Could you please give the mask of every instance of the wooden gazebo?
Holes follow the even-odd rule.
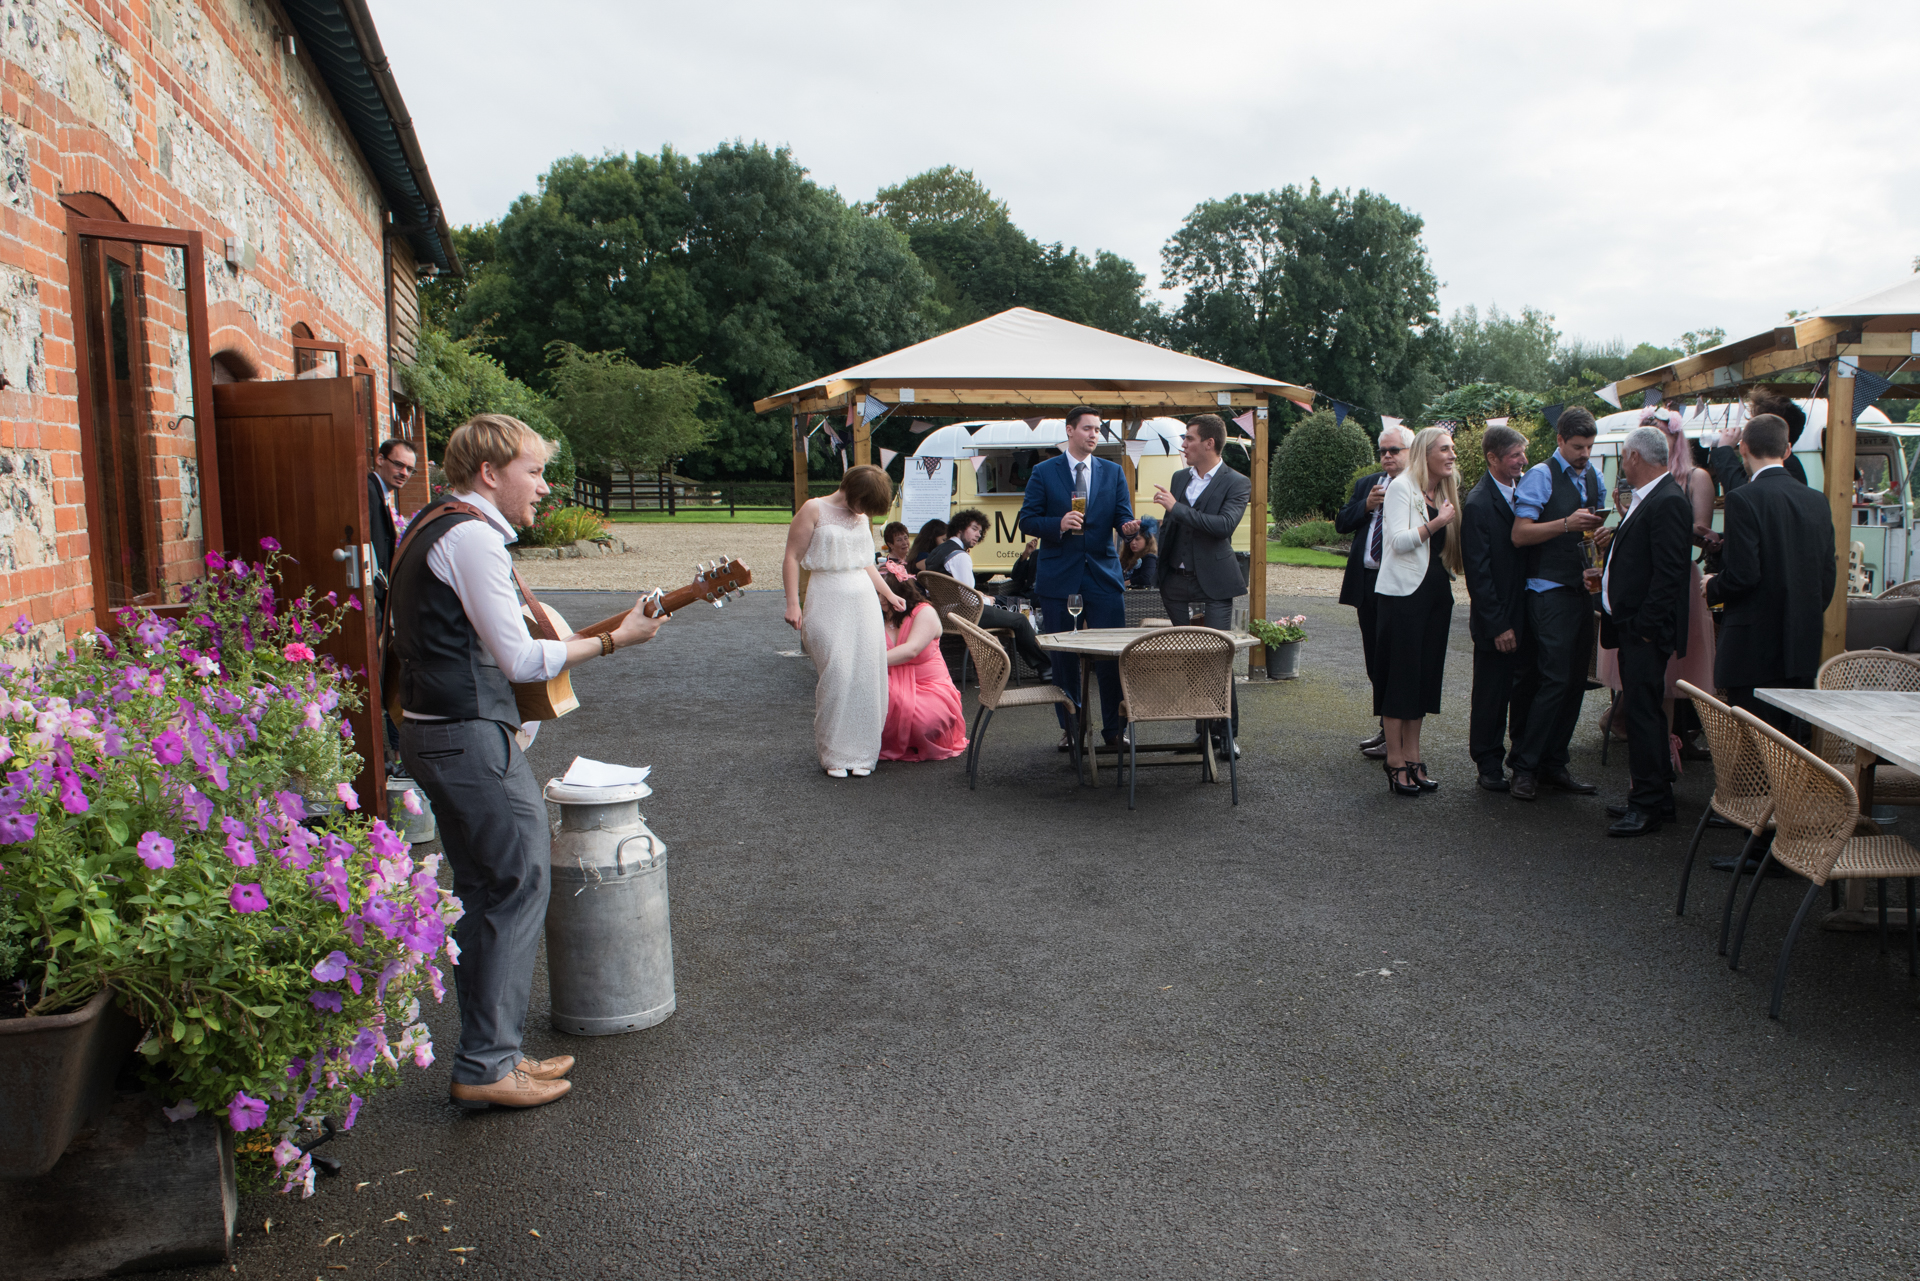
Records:
[[[807,418],[816,415],[843,416],[851,433],[853,463],[872,461],[867,400],[923,418],[1016,418],[1060,415],[1066,408],[1083,404],[1120,423],[1123,436],[1130,438],[1147,417],[1214,412],[1230,420],[1253,411],[1249,609],[1252,617],[1265,618],[1269,397],[1282,397],[1310,407],[1314,394],[1307,389],[1022,308],[1014,308],[968,326],[756,401],[757,412],[793,411],[793,471],[796,507],[807,499]]]
[[[1624,379],[1615,386],[1622,399],[1652,390],[1662,399],[1735,396],[1764,385],[1786,396],[1805,396],[1813,387],[1803,382],[1776,383],[1782,375],[1813,370],[1824,372],[1828,410],[1823,445],[1824,489],[1833,514],[1840,583],[1845,584],[1854,495],[1856,373],[1864,371],[1887,377],[1920,355],[1920,275],[1875,294],[1800,318],[1793,322]],[[1823,656],[1830,657],[1845,648],[1847,593],[1837,590],[1826,615]],[[1920,397],[1920,384],[1895,384],[1882,393],[1881,399]]]

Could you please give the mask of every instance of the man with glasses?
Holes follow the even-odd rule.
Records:
[[[409,480],[416,469],[416,450],[407,442],[396,438],[382,441],[368,480],[370,538],[377,575],[374,583],[376,635],[384,642],[388,579],[393,554],[402,524],[395,501],[396,491]],[[398,728],[382,713],[391,772],[399,763]]]
[[[1371,682],[1375,659],[1375,588],[1383,545],[1382,507],[1387,484],[1404,470],[1414,434],[1400,425],[1382,429],[1378,445],[1381,470],[1361,478],[1354,486],[1350,500],[1335,517],[1335,531],[1352,539],[1339,602],[1357,609],[1366,669]],[[1363,754],[1371,759],[1384,759],[1386,753],[1383,729],[1359,745]]]

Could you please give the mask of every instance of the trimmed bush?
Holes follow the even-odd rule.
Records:
[[[586,508],[575,506],[564,506],[538,514],[534,524],[522,533],[519,542],[528,546],[567,546],[579,540],[594,540],[606,537],[609,531],[608,523],[601,515]]]
[[[1312,547],[1336,543],[1341,539],[1331,520],[1309,520],[1285,529],[1276,540],[1280,545],[1288,547]]]
[[[1355,468],[1370,459],[1373,451],[1367,433],[1355,422],[1336,423],[1331,408],[1310,414],[1293,427],[1272,453],[1270,496],[1272,515],[1279,519],[1322,517],[1339,510],[1347,498]]]

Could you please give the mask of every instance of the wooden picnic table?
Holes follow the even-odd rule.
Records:
[[[1095,628],[1039,634],[1036,640],[1044,650],[1080,657],[1079,723],[1081,754],[1090,784],[1098,781],[1097,754],[1119,757],[1120,746],[1104,744],[1094,747],[1090,701],[1094,662],[1117,660],[1130,643],[1162,629],[1146,627],[1115,628]],[[1207,762],[1205,753],[1194,750],[1190,743],[1136,745],[1136,754],[1157,754],[1161,759],[1138,761],[1142,765],[1189,765]],[[1260,642],[1248,632],[1223,632],[1233,643],[1236,651],[1251,649]]]
[[[1920,692],[1876,690],[1756,689],[1756,697],[1855,744],[1855,785],[1861,814],[1872,815],[1875,767],[1886,761],[1920,775]],[[1877,925],[1878,915],[1866,907],[1864,882],[1851,880],[1846,883],[1846,906],[1823,919],[1828,927],[1866,928]],[[1889,909],[1889,920],[1904,919],[1903,909]]]

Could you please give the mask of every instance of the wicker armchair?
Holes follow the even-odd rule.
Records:
[[[970,737],[967,756],[967,775],[970,789],[977,788],[977,773],[984,736],[996,711],[1008,707],[1065,705],[1068,724],[1067,730],[1076,777],[1080,776],[1079,738],[1076,708],[1072,698],[1065,690],[1050,682],[1015,688],[1006,687],[1013,661],[994,636],[956,611],[950,622],[970,651],[979,677],[978,694],[979,707]]]
[[[1840,653],[1822,665],[1816,679],[1817,688],[1825,690],[1883,690],[1909,692],[1920,691],[1920,658],[1885,650],[1859,650]],[[1871,795],[1874,804],[1920,806],[1920,776],[1897,766],[1885,765],[1875,767]],[[1813,728],[1812,748],[1819,758],[1852,777],[1857,791],[1862,790],[1854,743],[1817,726]]]
[[[1883,599],[1901,597],[1920,597],[1920,578],[1900,583],[1889,587],[1879,593],[1876,599]]]
[[[1234,644],[1225,633],[1204,627],[1174,626],[1157,630],[1130,643],[1120,654],[1118,664],[1126,723],[1125,742],[1130,809],[1134,809],[1137,778],[1137,726],[1156,721],[1221,721],[1225,728],[1233,805],[1237,805],[1237,780],[1231,724]],[[1202,781],[1217,780],[1211,733],[1202,733]]]
[[[1704,731],[1714,766],[1715,789],[1695,831],[1685,861],[1675,912],[1684,915],[1691,872],[1709,818],[1715,814],[1749,832],[1723,908],[1719,953],[1724,956],[1741,867],[1771,824],[1772,797],[1769,780],[1755,744],[1729,706],[1687,682],[1681,680],[1676,689],[1693,701]]]
[[[1776,836],[1747,895],[1736,933],[1729,967],[1737,969],[1747,922],[1768,862],[1777,861],[1811,882],[1785,938],[1777,965],[1769,1012],[1771,1018],[1779,1018],[1792,949],[1806,917],[1822,886],[1831,880],[1874,879],[1879,888],[1881,950],[1885,953],[1887,881],[1897,878],[1905,881],[1909,975],[1920,973],[1920,934],[1916,930],[1915,878],[1920,878],[1920,851],[1898,836],[1882,835],[1872,821],[1859,814],[1854,786],[1840,771],[1741,708],[1733,711],[1752,739],[1765,765],[1775,802]]]
[[[949,635],[959,635],[951,620],[956,617],[978,626],[987,600],[982,594],[947,575],[928,570],[918,574],[916,578],[942,622],[944,632]],[[959,686],[964,689],[966,682],[968,655],[972,652],[970,647],[963,649]],[[1007,628],[988,629],[991,635],[1004,638],[1010,644],[1014,634]],[[1014,684],[1018,684],[1018,676],[1010,661],[1009,674]],[[977,658],[973,666],[978,667]]]

